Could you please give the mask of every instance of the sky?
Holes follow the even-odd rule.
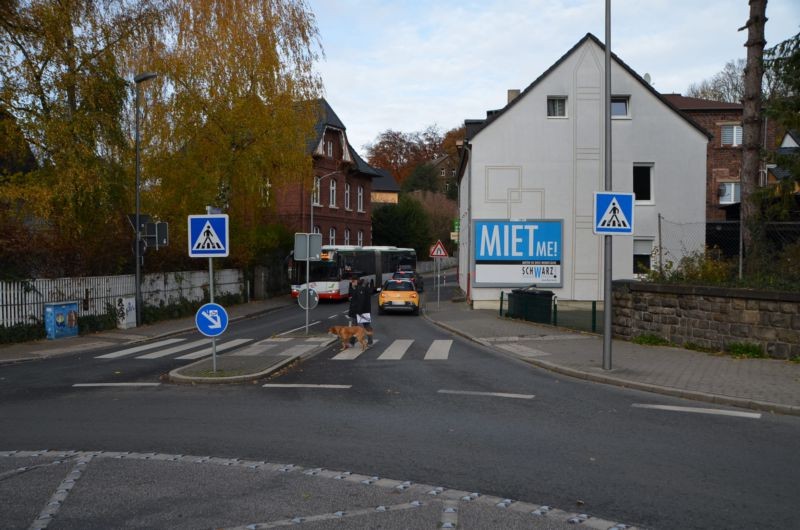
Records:
[[[346,126],[349,143],[365,156],[365,146],[387,129],[413,133],[435,124],[443,132],[463,124],[464,119],[484,118],[486,110],[504,107],[508,89],[524,89],[589,32],[605,41],[605,0],[306,0],[316,18],[325,57],[316,65],[323,81],[325,97]],[[640,75],[650,74],[654,88],[662,93],[684,93],[690,84],[712,77],[730,60],[746,57],[746,31],[736,31],[748,21],[748,0],[611,0],[611,50]],[[767,6],[766,40],[767,48],[800,32],[800,0],[769,0]]]

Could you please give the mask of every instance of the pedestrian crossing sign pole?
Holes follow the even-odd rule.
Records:
[[[214,295],[215,289],[214,284],[213,257],[227,257],[229,253],[229,219],[227,214],[212,213],[213,207],[207,206],[207,215],[188,215],[188,245],[190,257],[207,257],[209,261],[209,282],[210,304],[214,305]],[[216,335],[211,336],[212,344],[212,370],[216,373]],[[220,309],[225,310],[220,306],[216,306]]]

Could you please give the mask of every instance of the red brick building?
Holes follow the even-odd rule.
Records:
[[[348,142],[344,125],[325,99],[320,99],[320,117],[316,125],[316,137],[309,147],[312,154],[316,189],[313,197],[310,189],[299,184],[287,186],[276,192],[276,206],[278,218],[294,232],[308,232],[312,230],[311,207],[313,202],[313,231],[322,234],[323,244],[352,245],[372,245],[371,214],[372,179],[380,177],[380,173],[361,158]]]
[[[663,94],[664,98],[676,108],[690,117],[712,135],[707,147],[706,221],[738,220],[741,185],[742,147],[742,128],[743,106],[738,103],[720,102],[682,96],[678,94]],[[777,128],[774,121],[767,121],[763,147],[771,152],[777,148]],[[766,170],[761,183],[766,184]]]

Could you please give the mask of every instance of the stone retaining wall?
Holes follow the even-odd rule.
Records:
[[[700,346],[722,350],[730,343],[759,343],[770,357],[785,359],[800,356],[800,293],[784,293],[727,288],[655,284],[626,280],[613,282],[613,335],[627,340],[642,334],[655,334],[681,346],[690,343]]]

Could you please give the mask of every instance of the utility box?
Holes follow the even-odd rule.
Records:
[[[73,302],[46,303],[44,310],[44,320],[47,339],[51,340],[60,338],[73,337],[78,335],[78,301]]]
[[[552,324],[552,310],[554,293],[550,291],[536,289],[534,285],[526,288],[514,289],[509,295],[508,316],[534,322]]]
[[[128,329],[136,327],[136,301],[135,297],[117,297],[115,306],[117,318],[117,325],[118,329]]]

